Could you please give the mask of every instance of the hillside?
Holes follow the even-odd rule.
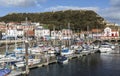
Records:
[[[52,12],[36,13],[15,13],[9,14],[5,16],[0,18],[0,21],[11,22],[11,21],[14,22],[19,22],[24,21],[26,17],[27,17],[29,21],[35,22],[39,22],[43,24],[46,24],[45,27],[52,29],[54,25],[56,29],[58,29],[67,28],[68,23],[70,23],[70,28],[76,30],[87,30],[88,25],[89,26],[89,30],[91,30],[93,28],[103,28],[104,26],[103,22],[104,18],[100,17],[96,12],[89,10],[67,10],[65,11],[60,11]]]

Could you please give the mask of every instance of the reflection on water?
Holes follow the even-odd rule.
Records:
[[[30,75],[28,76],[35,76],[33,75],[40,76],[120,76],[120,71],[119,73],[120,69],[119,67],[120,65],[120,55],[115,55],[113,54],[109,55],[105,54],[107,55],[103,54],[105,55],[97,54],[92,54],[94,55],[84,56],[78,59],[74,59],[70,61],[69,62],[69,63],[64,65],[60,64],[52,64],[48,66],[43,67],[35,69],[33,69],[30,71]]]

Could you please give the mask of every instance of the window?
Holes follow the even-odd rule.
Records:
[[[114,36],[113,32],[112,35],[113,36]]]

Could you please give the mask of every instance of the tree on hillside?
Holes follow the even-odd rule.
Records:
[[[11,22],[11,21],[14,22],[18,22],[25,21],[26,16],[28,19],[29,20],[33,22],[39,22],[47,25],[48,28],[52,29],[54,25],[55,27],[56,25],[56,29],[60,29],[60,27],[65,28],[67,28],[68,23],[70,23],[70,25],[71,29],[76,30],[78,29],[83,30],[87,30],[87,26],[89,26],[89,30],[90,30],[97,27],[102,28],[100,29],[104,28],[104,24],[105,25],[103,22],[104,20],[105,19],[99,16],[98,18],[98,14],[93,11],[89,10],[68,10],[64,11],[60,11],[52,12],[36,13],[17,13],[9,14],[5,16],[0,18],[0,21]]]

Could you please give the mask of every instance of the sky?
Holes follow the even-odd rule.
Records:
[[[71,9],[74,10],[82,10],[80,9],[85,10],[83,9],[88,10],[93,10],[99,15],[104,18],[108,21],[113,23],[117,23],[120,24],[120,0],[0,0],[0,17],[4,16],[11,13],[33,13],[48,12],[54,11],[65,10]]]

